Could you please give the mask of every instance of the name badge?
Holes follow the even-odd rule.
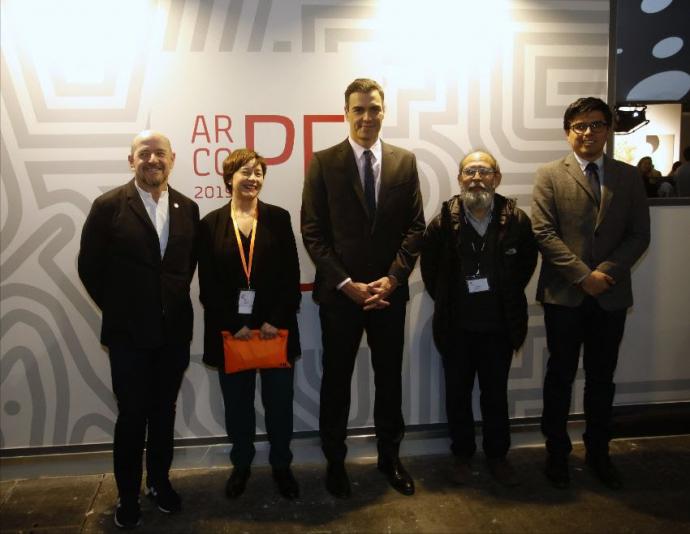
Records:
[[[489,291],[490,289],[487,277],[474,277],[472,278],[467,278],[466,281],[469,294]]]
[[[255,290],[249,289],[240,290],[238,300],[238,314],[250,315],[252,314],[254,301],[255,297]]]

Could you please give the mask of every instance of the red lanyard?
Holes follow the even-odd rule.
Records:
[[[240,235],[240,232],[236,221],[234,217],[232,207],[230,209],[234,229],[239,251],[242,264],[247,280],[247,288],[250,288],[250,279],[253,261],[254,249],[258,220],[258,209],[256,210],[252,228],[252,233],[251,237],[248,263],[245,254],[244,249]]]

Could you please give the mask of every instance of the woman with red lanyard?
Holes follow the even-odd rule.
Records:
[[[300,353],[299,333],[296,316],[301,298],[298,256],[289,213],[282,208],[258,201],[266,173],[266,162],[258,153],[246,149],[237,149],[223,162],[223,179],[231,201],[205,216],[200,224],[199,259],[200,298],[204,308],[204,363],[217,368],[225,409],[226,431],[233,444],[230,454],[233,471],[226,485],[226,496],[236,499],[244,492],[255,453],[254,443],[256,428],[254,403],[256,376],[260,373],[262,384],[261,391],[270,448],[269,460],[279,492],[287,499],[299,498],[299,486],[290,469],[292,454],[290,448],[293,426],[293,367],[286,367],[226,373],[222,331],[228,332],[236,339],[250,339],[252,330],[258,330],[261,339],[271,339],[278,335],[278,329],[288,330],[287,359],[292,365]]]

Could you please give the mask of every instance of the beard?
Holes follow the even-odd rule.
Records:
[[[462,188],[461,191],[461,198],[466,208],[470,211],[480,211],[489,209],[493,200],[494,194],[494,190],[481,183],[473,190]],[[477,187],[482,188],[477,191]]]
[[[153,167],[151,168],[147,168],[142,170],[138,175],[139,180],[141,183],[153,188],[159,187],[166,182],[168,176],[163,168]]]

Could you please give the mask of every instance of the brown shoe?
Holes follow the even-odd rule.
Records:
[[[511,463],[504,457],[497,458],[487,458],[487,463],[490,473],[495,480],[504,486],[509,487],[514,487],[520,485],[520,481]]]
[[[454,456],[452,465],[449,474],[449,480],[456,485],[465,485],[469,483],[472,477],[471,463],[470,458],[459,456]]]

